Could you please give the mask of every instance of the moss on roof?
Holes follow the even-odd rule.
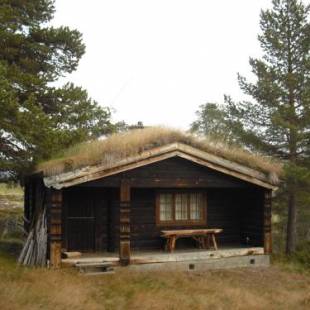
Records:
[[[114,134],[105,139],[97,140],[81,143],[64,150],[54,158],[48,161],[40,163],[37,167],[36,171],[43,171],[45,176],[50,176],[74,170],[80,168],[102,164],[108,167],[127,157],[138,155],[144,151],[157,147],[166,145],[177,142],[186,144],[196,148],[260,171],[270,178],[275,181],[281,173],[282,169],[282,165],[274,159],[258,154],[254,154],[244,150],[239,147],[228,146],[221,142],[213,140],[209,138],[200,138],[179,130],[161,127],[150,127],[143,129],[138,129],[123,133]]]

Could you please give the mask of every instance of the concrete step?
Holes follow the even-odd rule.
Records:
[[[111,262],[89,262],[85,261],[87,262],[78,262],[74,265],[77,267],[107,267],[112,266]]]
[[[80,271],[78,272],[82,273],[86,275],[96,275],[110,273],[114,272],[114,270],[111,263],[109,262],[104,261],[100,262],[90,262],[84,261],[82,262],[77,262],[75,265],[75,267]]]

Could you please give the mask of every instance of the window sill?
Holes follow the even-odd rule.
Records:
[[[207,225],[206,221],[184,221],[172,222],[166,221],[168,222],[161,222],[163,221],[155,223],[158,226],[205,226]]]

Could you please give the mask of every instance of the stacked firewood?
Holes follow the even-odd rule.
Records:
[[[46,264],[47,237],[47,221],[46,208],[42,208],[35,218],[31,224],[29,232],[26,240],[22,250],[18,259],[18,263],[22,265],[33,266],[45,266]]]

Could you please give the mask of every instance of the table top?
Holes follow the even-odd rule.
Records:
[[[192,236],[199,235],[216,234],[221,232],[224,230],[222,229],[216,228],[214,228],[210,229],[184,229],[174,230],[161,230],[162,236],[171,236],[176,235],[181,236],[179,235],[189,236],[194,235]]]

